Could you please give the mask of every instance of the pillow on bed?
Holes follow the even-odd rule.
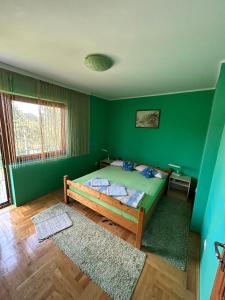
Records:
[[[146,178],[150,178],[154,177],[154,173],[153,175],[154,170],[151,168],[147,167],[140,173]]]
[[[162,171],[157,169],[154,169],[154,170],[153,174],[155,178],[158,178],[163,179],[167,177],[168,175],[168,173]]]
[[[109,165],[121,167],[123,166],[123,161],[121,160],[116,160],[110,163],[112,164]]]
[[[142,172],[145,168],[149,168],[148,167],[147,165],[137,165],[135,168],[135,170]]]
[[[124,160],[122,169],[126,171],[132,171],[134,168],[134,162],[125,161]]]

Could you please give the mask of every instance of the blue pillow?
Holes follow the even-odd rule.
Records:
[[[122,169],[126,171],[132,171],[134,168],[134,163],[133,162],[125,161],[124,160]]]
[[[150,178],[154,177],[153,171],[155,171],[151,168],[147,168],[149,167],[145,168],[141,173],[145,178]]]

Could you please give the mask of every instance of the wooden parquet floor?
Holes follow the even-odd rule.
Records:
[[[41,211],[63,200],[63,196],[61,191],[57,191],[40,198],[18,208],[11,206],[0,210],[0,300],[6,300],[11,299],[20,300],[27,299],[31,300],[42,299],[61,299],[65,300],[70,299],[92,299],[99,300],[110,299],[109,296],[94,283],[84,274],[49,240],[42,243],[37,242],[31,217]],[[155,299],[159,300],[184,299],[197,299],[198,282],[199,240],[195,234],[190,234],[190,240],[187,272],[183,272],[175,268],[157,256],[148,252],[144,268],[132,297],[132,299]],[[78,204],[72,202],[70,207],[74,207],[94,221],[126,240],[132,243],[134,239],[133,235],[124,229],[108,221],[101,216]]]

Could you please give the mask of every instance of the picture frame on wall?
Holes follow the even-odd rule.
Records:
[[[135,127],[138,128],[159,128],[160,120],[160,113],[161,113],[160,109],[151,109],[147,110],[137,110],[136,113]]]

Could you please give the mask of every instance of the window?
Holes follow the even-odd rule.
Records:
[[[65,105],[60,103],[51,102],[40,100],[34,100],[17,98],[12,101],[12,114],[14,138],[16,156],[18,161],[28,160],[42,158],[64,155],[65,153]]]

